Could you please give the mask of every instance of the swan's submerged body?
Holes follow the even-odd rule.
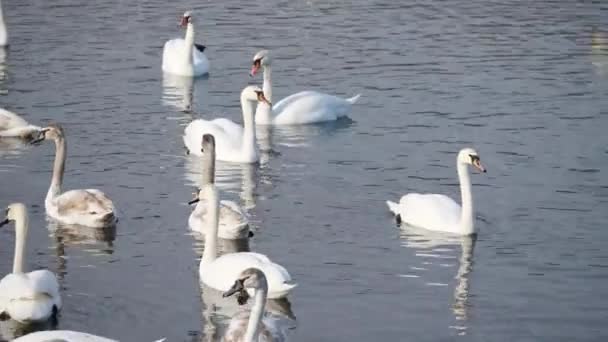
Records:
[[[310,124],[330,121],[334,121],[349,114],[352,110],[352,106],[358,99],[361,95],[357,95],[347,99],[314,91],[302,91],[287,97],[278,102],[272,107],[264,105],[258,106],[255,118],[256,124],[267,125],[291,125]],[[253,75],[261,68],[263,68],[263,90],[270,102],[272,102],[272,77],[270,53],[266,50],[262,50],[255,55],[251,74]]]
[[[183,140],[186,147],[190,153],[199,156],[205,154],[201,149],[201,137],[205,134],[210,134],[214,136],[216,144],[216,155],[218,160],[241,163],[256,163],[259,159],[259,154],[256,140],[256,136],[253,107],[255,102],[262,101],[266,101],[262,90],[254,86],[249,86],[244,88],[241,94],[241,102],[243,118],[243,127],[227,119],[222,118],[211,120],[198,119],[193,121],[185,128]]]
[[[460,151],[457,158],[457,167],[460,183],[462,202],[462,206],[457,203],[452,199],[444,195],[438,194],[424,194],[412,193],[404,195],[398,203],[386,201],[390,211],[396,216],[398,220],[408,225],[435,231],[464,235],[475,234],[474,219],[474,212],[472,198],[470,176],[466,165],[472,165],[484,173],[486,169],[481,165],[479,157],[476,151],[469,148],[465,148]]]
[[[7,110],[0,108],[0,138],[17,138],[27,140],[33,140],[37,138],[41,128],[37,126],[31,125],[26,121],[22,118],[16,114]]]
[[[25,249],[28,230],[28,219],[26,207],[20,203],[14,203],[7,208],[7,218],[0,225],[7,224],[10,220],[15,221],[16,236],[15,241],[15,254],[13,268],[13,272],[9,274],[0,280],[0,314],[6,314],[11,318],[22,323],[45,322],[63,306],[59,292],[59,285],[54,274],[47,270],[38,270],[27,273],[23,271],[25,260]]]
[[[192,22],[191,12],[186,12],[182,18],[182,27],[186,27],[186,31],[185,38],[178,38],[169,40],[165,43],[163,48],[162,67],[163,72],[176,75],[185,76],[201,76],[209,73],[209,61],[203,52],[204,46],[194,43],[194,28]]]

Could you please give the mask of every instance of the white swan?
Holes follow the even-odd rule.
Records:
[[[205,48],[203,45],[194,43],[194,30],[192,22],[192,13],[188,11],[183,14],[180,26],[186,28],[185,39],[178,38],[169,40],[165,43],[163,50],[162,70],[167,73],[184,76],[200,76],[209,73],[209,61],[203,52]]]
[[[409,225],[435,231],[439,231],[463,235],[475,234],[474,223],[474,213],[470,179],[467,165],[471,165],[483,172],[487,172],[480,162],[478,154],[474,149],[468,148],[464,148],[459,153],[457,157],[457,170],[459,178],[462,201],[462,207],[452,199],[444,195],[436,194],[424,194],[412,193],[405,195],[401,198],[399,203],[395,203],[390,201],[386,202],[391,212],[395,214],[398,222],[403,222]]]
[[[223,342],[278,342],[287,340],[284,331],[279,330],[276,324],[276,320],[272,320],[264,317],[265,305],[267,297],[268,289],[267,279],[261,270],[254,268],[248,268],[241,272],[231,288],[223,294],[224,298],[230,296],[238,292],[238,303],[243,306],[248,300],[248,291],[253,292],[254,304],[250,311],[238,313],[232,318],[223,338]]]
[[[241,209],[238,204],[232,201],[220,200],[219,222],[218,237],[225,239],[244,239],[250,237],[249,224],[248,219]],[[196,203],[196,207],[189,217],[189,227],[193,230],[203,234],[207,234],[211,230],[209,216],[207,212],[208,205],[206,203],[203,192],[199,189],[196,195],[196,198],[189,202],[190,205]],[[203,161],[203,186],[215,184],[215,141],[213,136],[209,134],[205,134],[202,139]]]
[[[66,156],[66,141],[62,127],[58,125],[51,125],[41,130],[41,137],[37,140],[53,140],[56,148],[52,179],[45,201],[46,213],[52,218],[66,224],[77,224],[92,227],[105,227],[115,224],[117,219],[114,206],[112,202],[104,193],[97,189],[90,189],[70,190],[61,194]]]
[[[287,97],[278,102],[273,106],[259,105],[257,109],[255,118],[256,124],[269,125],[283,125],[308,124],[320,122],[333,121],[350,113],[352,106],[359,98],[360,94],[348,99],[346,99],[314,91],[302,91]],[[270,54],[268,50],[261,50],[253,57],[253,65],[251,71],[251,76],[253,76],[258,72],[260,68],[263,68],[263,90],[268,100],[273,101],[272,95],[271,62]]]
[[[6,314],[16,321],[25,323],[46,321],[62,307],[62,303],[57,280],[54,274],[47,270],[38,270],[28,273],[24,273],[25,254],[26,242],[28,231],[28,218],[26,206],[21,203],[13,203],[6,209],[6,219],[0,223],[0,227],[11,221],[15,221],[15,229],[16,233],[13,269],[12,273],[5,276],[0,282],[0,314]]]
[[[217,239],[219,215],[219,201],[216,187],[212,184],[203,186],[202,191],[207,202],[208,206],[209,219],[211,223],[211,229],[205,238],[205,244],[202,258],[200,263],[199,272],[201,282],[208,287],[224,292],[231,288],[234,282],[243,270],[253,267],[261,269],[265,274],[267,278],[269,286],[269,292],[268,297],[272,299],[285,297],[297,285],[291,282],[291,277],[285,268],[271,261],[263,254],[248,252],[230,253],[217,257]]]
[[[0,47],[3,47],[8,45],[8,35],[4,19],[3,13],[1,0],[0,1]]]
[[[0,138],[18,138],[26,140],[32,140],[37,139],[41,129],[42,128],[37,126],[31,125],[22,118],[16,114],[7,110],[0,108]]]
[[[243,119],[243,127],[227,119],[221,118],[208,121],[209,120],[197,119],[192,122],[185,128],[183,141],[189,152],[195,155],[202,155],[201,146],[201,139],[204,134],[213,134],[216,144],[216,154],[217,160],[232,162],[249,163],[256,163],[259,159],[259,153],[256,141],[256,132],[255,128],[253,106],[256,101],[269,103],[261,89],[256,86],[248,86],[243,89],[240,97]]]
[[[116,340],[111,339],[86,333],[66,330],[58,330],[54,331],[42,331],[31,333],[16,339],[12,342],[119,342]],[[166,339],[160,339],[155,342],[162,342]]]

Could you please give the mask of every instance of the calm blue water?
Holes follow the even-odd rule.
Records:
[[[187,231],[188,205],[200,174],[200,161],[185,156],[181,138],[184,126],[194,118],[226,117],[241,122],[238,94],[245,85],[262,80],[248,77],[252,55],[263,47],[273,51],[275,100],[308,88],[343,96],[364,93],[348,121],[312,126],[258,131],[263,161],[256,166],[220,165],[218,171],[223,197],[239,201],[250,214],[256,235],[248,245],[285,266],[300,285],[286,303],[270,303],[269,309],[290,328],[290,341],[556,341],[602,341],[608,339],[608,229],[608,134],[608,5],[598,2],[548,1],[319,1],[197,2],[135,1],[3,1],[12,44],[6,55],[0,54],[0,106],[20,113],[32,123],[60,122],[66,129],[68,148],[65,188],[98,187],[111,196],[123,215],[116,231],[76,231],[46,223],[43,203],[50,179],[54,148],[50,143],[35,147],[0,146],[0,207],[19,200],[29,204],[31,219],[27,266],[31,269],[48,268],[59,274],[64,305],[57,328],[84,331],[126,341],[150,341],[164,336],[170,341],[217,341],[235,309],[198,286],[198,262],[202,244]],[[395,226],[383,202],[411,191],[444,193],[460,200],[454,160],[458,149],[474,146],[490,172],[472,175],[479,233],[478,240],[449,238]],[[163,42],[183,34],[177,26],[180,15],[193,8],[198,40],[206,46],[213,73],[192,83],[163,78],[160,67]],[[11,270],[14,231],[0,228],[0,275]],[[0,326],[4,340],[21,333],[5,321]]]

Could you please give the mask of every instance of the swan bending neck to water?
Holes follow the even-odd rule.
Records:
[[[259,106],[256,111],[256,124],[269,125],[284,125],[307,124],[330,121],[336,120],[347,115],[351,112],[352,106],[359,98],[360,94],[348,99],[346,99],[314,91],[302,91],[281,100],[272,107],[263,105]],[[273,102],[272,93],[272,72],[270,52],[267,50],[261,50],[253,57],[253,65],[251,71],[251,76],[253,76],[258,72],[260,68],[263,68],[263,90],[270,102]]]
[[[209,69],[209,61],[203,52],[206,46],[194,43],[195,37],[193,23],[192,12],[188,11],[183,14],[180,24],[181,28],[187,28],[184,39],[179,38],[170,40],[165,43],[163,50],[162,70],[167,73],[184,76],[200,76],[208,73]]]
[[[7,29],[5,24],[1,0],[0,1],[0,47],[3,47],[8,45],[8,36]]]
[[[259,159],[259,154],[256,139],[256,131],[254,121],[254,106],[256,102],[263,102],[271,105],[265,96],[264,92],[257,86],[248,86],[243,89],[240,97],[243,119],[243,127],[225,118],[220,118],[212,120],[197,119],[190,123],[184,130],[184,143],[189,153],[199,156],[205,154],[201,150],[201,137],[205,134],[212,134],[216,143],[216,156],[218,160],[241,163],[256,163]]]
[[[56,148],[56,152],[53,169],[52,180],[45,201],[46,212],[51,218],[67,224],[78,224],[91,227],[103,227],[110,226],[116,223],[117,219],[114,206],[111,200],[102,192],[96,189],[91,189],[73,190],[62,193],[62,188],[66,157],[67,144],[63,129],[60,125],[51,125],[41,130],[41,136],[35,142],[43,140],[53,140]]]
[[[247,217],[236,202],[232,201],[222,200],[220,203],[218,236],[223,239],[245,239],[253,235],[249,230],[249,223]],[[197,205],[189,218],[189,225],[192,230],[205,234],[210,232],[212,223],[210,220],[205,197],[201,188],[196,194],[196,198],[188,203]],[[202,183],[203,187],[215,185],[215,138],[210,134],[205,134],[202,139],[203,163]]]
[[[59,286],[55,275],[47,270],[39,270],[28,273],[24,272],[26,242],[29,227],[29,223],[26,206],[21,203],[13,203],[6,209],[6,219],[0,222],[0,227],[11,221],[15,221],[15,247],[12,273],[6,276],[0,280],[0,314],[7,314],[13,319],[20,322],[44,322],[57,313],[61,308],[62,304],[59,292]]]
[[[430,230],[440,231],[462,235],[470,235],[475,233],[474,212],[470,177],[467,165],[471,165],[482,172],[486,172],[480,161],[478,153],[473,148],[465,148],[460,151],[457,157],[457,170],[460,182],[461,200],[461,206],[445,195],[435,194],[425,194],[411,193],[403,196],[398,204],[387,200],[388,209],[395,215],[398,222],[403,222],[409,225]]]
[[[16,114],[7,110],[0,108],[0,138],[17,138],[30,141],[37,139],[40,133],[41,127],[32,125]]]
[[[237,300],[240,305],[245,305],[249,297],[248,291],[253,292],[254,305],[249,312],[243,312],[234,316],[231,321],[225,333],[223,341],[228,342],[251,342],[256,341],[273,342],[284,341],[286,336],[273,325],[273,321],[263,319],[268,290],[268,286],[266,276],[261,270],[254,268],[248,268],[241,272],[239,276],[229,290],[223,293],[223,297],[229,297],[238,292]]]

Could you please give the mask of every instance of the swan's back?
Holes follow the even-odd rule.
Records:
[[[0,131],[30,125],[25,120],[16,114],[0,107]]]
[[[165,72],[178,75],[189,76],[200,76],[208,73],[209,69],[209,62],[205,54],[194,48],[192,50],[192,66],[188,66],[186,52],[187,52],[185,40],[181,38],[177,38],[166,41],[163,49],[162,70]]]
[[[85,333],[66,330],[57,330],[55,331],[42,331],[31,333],[16,339],[12,342],[80,342],[118,342],[118,341],[98,336]]]
[[[69,224],[82,224],[88,226],[105,226],[113,224],[116,220],[114,204],[104,193],[97,189],[82,189],[80,190],[71,190],[61,194],[46,204],[49,216]]]
[[[216,156],[218,160],[230,161],[239,157],[243,128],[227,119],[222,118],[209,121],[201,119],[194,120],[184,129],[184,143],[189,152],[195,155],[202,155],[201,149],[202,143],[202,136],[205,134],[210,134],[214,136],[216,143]]]
[[[38,270],[25,274],[10,274],[4,277],[0,282],[0,312],[7,312],[10,317],[18,321],[42,321],[48,319],[52,314],[54,308],[61,309],[62,304],[57,280],[54,274],[47,270]]]
[[[401,220],[406,223],[412,226],[433,230],[457,233],[459,225],[461,213],[461,209],[460,205],[450,198],[444,195],[438,194],[426,194],[410,193],[401,198],[399,205]]]
[[[317,122],[332,121],[349,114],[352,107],[352,103],[344,99],[331,95],[321,93],[314,91],[304,91],[292,95],[280,101],[274,106],[272,110],[275,116],[274,121],[275,124],[305,124]]]

